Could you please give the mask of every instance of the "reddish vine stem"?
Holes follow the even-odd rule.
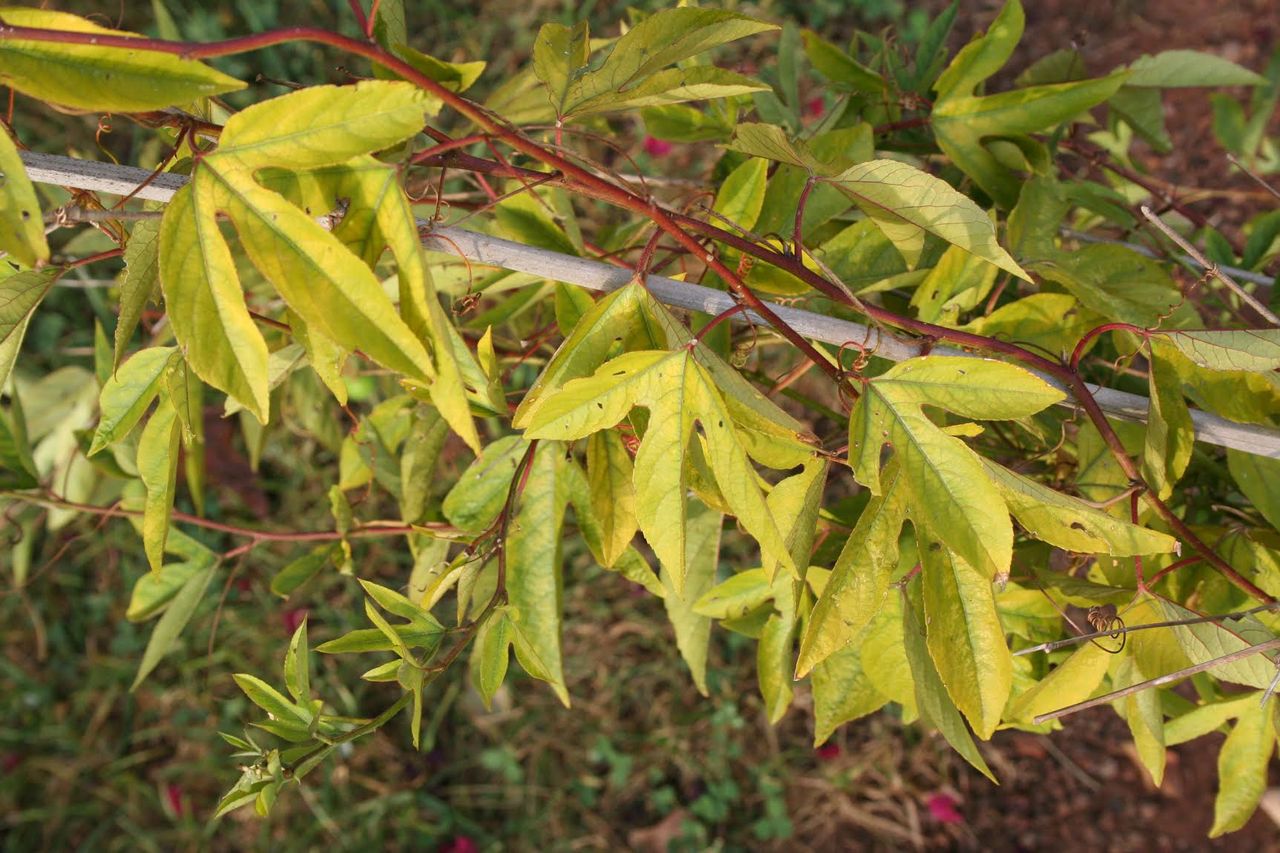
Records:
[[[830,298],[865,312],[870,319],[936,340],[944,340],[965,347],[1002,354],[1044,372],[1066,385],[1098,430],[1108,448],[1134,484],[1145,482],[1077,370],[1004,341],[915,320],[863,301],[856,306],[841,289],[790,256],[759,245],[688,216],[668,211],[652,201],[597,175],[522,134],[519,129],[475,103],[441,85],[377,45],[318,28],[292,27],[204,44],[13,26],[0,21],[0,41],[29,40],[155,51],[195,59],[225,56],[296,41],[316,42],[366,58],[412,82],[517,151],[541,161],[582,190],[616,206],[651,219],[696,258],[700,257],[741,299],[743,303],[842,386],[848,378],[805,338],[780,319],[739,277],[685,229],[691,229],[739,249],[791,273]],[[1273,600],[1209,548],[1171,509],[1147,489],[1143,496],[1172,529],[1229,580],[1249,594],[1269,602]],[[1163,197],[1162,193],[1140,176],[1083,152],[1083,147],[1065,140],[1062,145]],[[1181,209],[1193,221],[1208,224],[1199,214]]]
[[[334,541],[344,538],[343,534],[333,531],[283,532],[263,531],[215,521],[175,510],[170,516],[174,521],[234,536],[245,537],[258,541],[291,542],[311,542]],[[374,522],[354,528],[345,534],[345,538],[360,538],[405,535],[417,532],[428,532],[447,536],[461,532],[446,523],[426,522],[418,524],[382,523]],[[108,507],[73,501],[51,492],[37,496],[21,492],[0,492],[5,497],[48,504],[92,515],[141,517],[144,513],[140,510],[131,510],[114,505]]]
[[[1119,322],[1113,322],[1100,325],[1091,329],[1081,337],[1070,356],[1069,365],[1073,372],[1077,370],[1080,361],[1091,342],[1104,333],[1111,331],[1128,331],[1145,337],[1149,334],[1147,330],[1131,324]]]
[[[1154,587],[1163,577],[1176,570],[1200,562],[1203,558],[1198,554],[1178,560],[1155,573],[1147,582],[1149,588]]]

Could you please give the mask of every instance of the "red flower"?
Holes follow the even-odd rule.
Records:
[[[826,743],[816,749],[816,754],[820,760],[828,761],[833,760],[840,756],[841,752],[840,746],[835,743]]]
[[[823,96],[815,96],[806,102],[804,109],[804,115],[808,118],[821,118],[825,113],[825,102]]]
[[[459,835],[454,837],[450,842],[440,848],[439,853],[477,853],[478,849],[478,845],[470,837],[463,835]]]
[[[948,794],[942,792],[931,795],[926,801],[926,806],[931,816],[940,823],[951,824],[964,823],[964,818],[957,808],[958,803],[956,799]]]
[[[286,633],[292,636],[296,631],[308,614],[308,610],[304,608],[296,608],[284,611],[281,615],[282,624],[285,629]]]
[[[644,141],[644,149],[650,155],[656,157],[661,157],[671,153],[673,146],[669,142],[655,138],[651,136],[647,136]]]
[[[182,790],[178,785],[170,783],[165,785],[163,791],[163,796],[168,807],[176,817],[182,817],[184,810],[182,795]]]

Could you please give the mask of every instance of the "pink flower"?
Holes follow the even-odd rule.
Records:
[[[291,636],[296,631],[308,614],[308,610],[304,608],[296,608],[284,611],[281,615],[282,624],[287,634]]]
[[[650,155],[656,157],[661,157],[667,155],[672,151],[673,147],[669,142],[655,138],[651,136],[647,136],[644,141],[644,149]]]
[[[477,853],[478,849],[478,845],[470,837],[463,835],[459,835],[454,837],[450,842],[440,848],[439,853]]]
[[[176,817],[182,817],[184,810],[182,795],[182,789],[178,785],[170,783],[165,785],[163,791],[163,796],[168,807]]]
[[[940,792],[930,796],[926,801],[926,806],[931,816],[940,823],[949,824],[958,824],[964,822],[964,818],[957,808],[958,803],[956,799],[948,794]]]
[[[833,760],[839,757],[842,751],[839,745],[835,743],[826,743],[815,750],[817,756],[820,760],[827,761]]]
[[[825,102],[822,96],[815,96],[807,101],[804,108],[804,115],[808,118],[821,118],[825,113]]]

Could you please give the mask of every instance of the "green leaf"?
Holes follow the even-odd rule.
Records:
[[[632,460],[616,430],[604,430],[589,436],[586,452],[586,471],[592,510],[601,527],[601,558],[604,566],[612,567],[629,546],[638,529]]]
[[[161,223],[153,220],[142,220],[131,229],[124,253],[125,274],[120,286],[120,310],[114,334],[114,366],[119,367],[147,303],[156,294],[159,281],[159,261],[158,252]]]
[[[504,680],[509,666],[509,649],[512,639],[512,625],[505,608],[497,608],[478,630],[469,661],[472,681],[485,704],[485,708],[491,708],[493,699]]]
[[[389,624],[394,640],[378,628],[355,629],[339,637],[316,646],[315,651],[324,654],[345,654],[390,651],[394,650],[398,643],[403,647],[417,647],[432,652],[438,647],[447,632],[442,626],[418,622],[414,624]]]
[[[272,593],[286,598],[295,590],[320,572],[330,560],[333,545],[325,544],[314,549],[288,563],[273,576],[270,586]]]
[[[17,149],[7,130],[0,131],[0,251],[6,252],[26,267],[35,267],[49,260],[49,248],[45,237],[43,220],[38,198],[19,156]],[[0,56],[4,55],[3,46],[0,46]],[[3,79],[4,71],[0,70],[0,79]]]
[[[453,487],[444,498],[442,511],[451,524],[463,530],[477,533],[484,530],[497,516],[506,498],[511,479],[527,449],[527,442],[518,436],[506,436],[485,446],[481,454],[458,478]]]
[[[420,52],[401,42],[393,45],[394,53],[418,71],[451,91],[460,93],[470,88],[478,79],[488,64],[484,61],[477,61],[457,63],[445,61]]]
[[[927,646],[940,678],[958,709],[964,714],[979,737],[989,739],[996,729],[1012,688],[1012,659],[996,609],[990,577],[977,571],[942,545],[918,533]]]
[[[681,104],[647,107],[640,110],[647,134],[658,139],[679,142],[695,142],[711,140],[723,140],[733,132],[733,126],[725,116]]]
[[[907,493],[905,478],[895,466],[895,470],[886,476],[882,495],[871,499],[843,547],[825,587],[813,609],[801,645],[795,677],[802,677],[823,660],[850,644],[874,618],[890,590],[890,581],[898,559],[898,540],[905,514]]]
[[[1198,366],[1217,371],[1243,371],[1266,372],[1280,369],[1280,329],[1258,329],[1254,330],[1182,330],[1166,332],[1161,335]]]
[[[135,690],[171,650],[202,600],[204,593],[215,572],[216,564],[211,564],[189,577],[176,594],[153,630],[142,656],[137,673],[130,689]]]
[[[149,564],[154,572],[161,568],[175,492],[179,443],[181,433],[176,411],[166,398],[162,398],[143,430],[139,439],[137,453],[137,467],[139,476],[146,490],[142,528],[144,548]]]
[[[160,278],[173,331],[191,368],[203,381],[226,393],[246,407],[263,424],[268,419],[268,350],[246,307],[231,252],[219,232],[214,188],[198,179],[179,190],[166,208],[159,235]]]
[[[0,83],[38,99],[49,101],[66,107],[93,112],[144,112],[187,103],[203,98],[241,89],[246,84],[203,64],[168,53],[84,44],[74,44],[6,38],[0,45]],[[7,25],[115,36],[132,36],[136,34],[101,27],[75,15],[32,8],[8,7],[0,10],[0,16]]]
[[[858,62],[845,51],[825,40],[815,32],[807,30],[803,33],[805,52],[813,67],[835,84],[834,89],[838,91],[850,91],[873,95],[884,93],[888,88],[886,81],[877,73]]]
[[[998,488],[1014,517],[1033,536],[1067,551],[1128,556],[1177,552],[1180,546],[1177,540],[1166,534],[1129,523],[1077,499],[1052,489],[989,460],[982,459],[985,469]]]
[[[1136,87],[1132,85],[1124,85],[1108,101],[1109,108],[1124,121],[1159,153],[1171,152],[1173,143],[1166,130],[1162,93],[1157,89]]]
[[[310,725],[312,715],[301,706],[291,702],[281,693],[259,678],[248,674],[237,673],[232,675],[237,685],[253,703],[268,713],[270,719],[283,724],[301,724],[304,728]]]
[[[1220,750],[1218,761],[1219,790],[1215,798],[1213,823],[1209,836],[1216,837],[1241,828],[1253,814],[1267,785],[1267,770],[1274,747],[1276,734],[1270,720],[1272,708],[1259,706],[1256,702],[1250,702],[1243,710]]]
[[[814,667],[812,675],[812,688],[814,707],[814,746],[819,746],[827,740],[839,726],[875,712],[885,705],[889,700],[879,692],[863,670],[862,658],[858,643],[852,643],[835,652]]]
[[[512,641],[517,658],[530,675],[548,682],[567,708],[570,702],[563,671],[561,634],[563,585],[561,550],[562,530],[567,494],[562,473],[564,448],[553,442],[544,442],[534,453],[505,546],[507,561],[507,594]]]
[[[762,159],[752,157],[734,169],[722,182],[712,208],[721,216],[745,230],[751,229],[755,224],[763,207],[766,188],[768,163]]]
[[[662,10],[641,21],[615,43],[606,59],[597,69],[576,75],[580,51],[571,56],[570,80],[561,103],[560,114],[566,118],[642,105],[700,99],[760,90],[767,88],[744,77],[708,67],[679,68],[664,72],[667,67],[717,46],[778,27],[734,12],[686,7]],[[564,36],[557,36],[557,44],[568,41]],[[719,87],[713,91],[698,86]]]
[[[952,95],[971,95],[978,84],[990,77],[1008,61],[1023,32],[1025,18],[1021,3],[1017,0],[1007,0],[998,16],[983,34],[975,36],[972,41],[959,51],[939,77],[935,87],[938,99],[942,100]]]
[[[60,269],[47,269],[39,271],[21,271],[0,280],[0,346],[14,346],[14,354],[22,339],[29,318],[57,279],[64,271]],[[0,371],[0,387],[8,381],[8,369]]]
[[[927,322],[955,326],[961,313],[975,308],[987,295],[994,284],[998,270],[996,266],[955,246],[950,246],[912,295],[911,304],[918,318]]]
[[[16,391],[13,396],[13,403],[8,412],[0,410],[0,489],[24,489],[33,488],[40,485],[26,432],[25,419]]]
[[[1141,764],[1149,773],[1151,782],[1158,787],[1162,782],[1167,759],[1167,750],[1164,738],[1164,721],[1159,694],[1156,690],[1147,689],[1116,700],[1113,706],[1126,721],[1133,737],[1136,754]],[[1132,686],[1153,677],[1155,673],[1143,667],[1134,655],[1126,655],[1121,658],[1113,673],[1113,686],[1120,688]]]
[[[1173,366],[1153,352],[1149,365],[1149,405],[1142,463],[1143,478],[1163,500],[1168,498],[1190,462],[1195,438],[1194,426],[1184,398],[1182,385]]]
[[[1125,83],[1130,86],[1168,88],[1195,87],[1252,86],[1266,85],[1266,78],[1217,55],[1193,50],[1169,50],[1153,55],[1145,55],[1129,64],[1129,77]]]
[[[533,49],[533,72],[544,87],[557,116],[563,116],[567,111],[567,100],[570,84],[587,65],[591,48],[588,22],[584,19],[571,29],[561,24],[547,23],[540,28]]]
[[[1082,307],[1075,297],[1062,293],[1036,293],[1000,307],[986,317],[977,317],[963,328],[985,336],[1008,340],[1036,341],[1050,352],[1068,355],[1082,335],[1095,325],[1093,314]]]
[[[685,512],[687,520],[686,543],[689,555],[682,586],[677,586],[666,564],[661,567],[662,582],[666,590],[664,605],[669,619],[673,626],[679,651],[689,668],[696,687],[703,696],[709,696],[706,681],[706,672],[711,619],[698,613],[694,606],[713,586],[717,570],[723,515],[708,508],[695,499],[685,498],[682,492],[680,498],[686,502]]]
[[[247,173],[263,167],[280,165],[299,170],[339,164],[360,155],[383,150],[399,143],[420,131],[427,115],[438,111],[438,103],[415,85],[401,81],[365,80],[351,86],[313,86],[254,104],[229,118],[221,134],[216,156],[221,161]]]
[[[760,543],[766,561],[780,561],[790,572],[796,570],[764,498],[719,389],[707,371],[694,360],[688,347],[673,351],[642,351],[627,353],[601,366],[593,376],[568,382],[557,394],[546,399],[529,420],[526,437],[572,441],[618,424],[636,405],[649,409],[649,425],[637,451],[634,470],[636,513],[641,531],[671,574],[675,588],[681,591],[686,562],[684,496],[687,489],[686,454],[697,423],[705,440],[707,457],[722,495],[744,528]]]
[[[1024,418],[1063,398],[1063,394],[1020,367],[990,360],[933,356],[904,361],[867,383],[850,419],[850,459],[856,479],[876,494],[883,493],[880,480],[881,449],[886,442],[892,444],[905,481],[911,514],[968,563],[991,578],[1007,574],[1012,556],[1012,530],[1002,498],[978,457],[961,440],[943,432],[920,411],[922,403],[940,407],[964,417],[984,419]]]
[[[309,649],[307,637],[307,622],[304,618],[292,636],[285,658],[284,675],[287,689],[295,701],[304,702],[311,700]]]
[[[1172,631],[1188,660],[1193,664],[1199,664],[1240,651],[1265,638],[1246,639],[1234,630],[1233,622],[1225,621],[1221,624],[1210,622],[1174,626]],[[1276,666],[1267,655],[1256,654],[1239,660],[1216,666],[1213,671],[1216,678],[1224,681],[1264,690],[1269,686],[1276,673]],[[1166,621],[1180,621],[1203,616],[1169,600],[1156,596],[1153,600],[1156,618]]]
[[[947,741],[964,759],[985,776],[995,782],[995,778],[973,741],[961,715],[950,698],[927,647],[922,614],[915,603],[907,602],[903,608],[903,628],[906,653],[915,687],[915,694],[921,718],[939,730]]]
[[[1254,507],[1276,530],[1280,530],[1280,460],[1229,449],[1227,455],[1229,472],[1241,491]]]
[[[1081,247],[1070,253],[1059,253],[1052,259],[1028,264],[1032,271],[1064,287],[1085,306],[1106,318],[1143,327],[1153,327],[1175,310],[1182,301],[1182,295],[1161,265],[1123,246],[1095,244]]]
[[[998,243],[995,229],[989,216],[970,199],[955,190],[944,181],[907,164],[892,160],[873,160],[852,167],[830,178],[831,182],[854,201],[885,233],[898,247],[910,266],[918,260],[923,246],[924,232],[928,232],[1029,282],[1029,276]]]
[[[976,38],[957,54],[936,83],[937,97],[929,120],[940,149],[1002,207],[1012,207],[1017,199],[1020,182],[985,148],[984,140],[994,137],[1007,137],[1049,129],[1076,116],[1113,95],[1126,80],[1127,72],[1100,79],[1031,87],[984,97],[974,97],[974,89],[1006,64],[1023,32],[1024,16],[1020,1],[1009,0],[986,33]]]
[[[105,383],[99,396],[100,420],[87,455],[91,456],[128,434],[139,421],[159,392],[161,379],[175,352],[173,347],[151,347],[137,353],[125,362]]]
[[[152,618],[170,603],[191,577],[207,569],[213,563],[213,559],[172,562],[164,565],[159,572],[152,571],[142,574],[134,584],[125,618],[132,622],[141,622]]]

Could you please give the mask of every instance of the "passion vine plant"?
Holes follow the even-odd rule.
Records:
[[[78,516],[128,518],[151,570],[134,587],[128,617],[158,620],[136,678],[148,677],[231,566],[273,557],[263,545],[298,548],[271,584],[284,597],[331,568],[362,584],[369,626],[311,647],[305,622],[284,653],[283,675],[236,673],[235,682],[265,714],[254,735],[224,735],[244,769],[216,813],[253,803],[259,812],[338,749],[407,712],[415,745],[434,681],[465,654],[475,689],[490,702],[515,661],[569,704],[561,645],[564,554],[582,543],[596,562],[664,600],[681,654],[704,693],[712,623],[758,640],[759,688],[775,723],[807,678],[820,743],[839,726],[888,705],[938,731],[975,768],[994,779],[977,744],[1004,727],[1047,733],[1072,711],[1107,703],[1130,725],[1138,755],[1158,784],[1169,745],[1226,730],[1213,834],[1238,829],[1257,806],[1278,732],[1274,688],[1280,575],[1280,329],[1257,275],[1280,251],[1278,214],[1259,215],[1236,244],[1129,160],[1134,141],[1167,151],[1160,90],[1186,86],[1280,87],[1280,62],[1265,77],[1208,54],[1171,50],[1091,78],[1072,50],[1041,57],[1001,92],[989,91],[1024,30],[1020,0],[1009,0],[988,30],[948,59],[953,4],[910,52],[890,38],[860,34],[849,47],[730,11],[683,6],[629,20],[600,38],[585,25],[541,27],[529,66],[471,99],[484,62],[445,62],[409,46],[403,2],[351,3],[359,37],[299,27],[204,44],[148,39],[50,10],[0,8],[0,82],[63,113],[109,114],[155,129],[159,164],[149,173],[24,152],[22,126],[0,135],[0,275],[0,477],[7,518],[56,530]],[[281,429],[332,452],[331,529],[293,530],[285,517],[247,528],[206,515],[206,411],[235,418],[252,458]],[[119,259],[115,330],[98,334],[91,366],[35,372],[23,335],[45,295],[71,272]],[[340,49],[369,73],[244,105],[245,84],[201,61],[302,42]],[[400,696],[369,719],[338,716],[310,684],[311,653],[363,656],[366,680],[396,685]],[[1203,276],[1101,235],[1157,237],[1135,210],[1145,201],[1246,280],[1245,287],[1199,255]],[[644,173],[636,160],[644,136],[713,162],[698,181]],[[707,63],[707,51],[741,40],[777,57],[749,76]],[[45,234],[93,226],[117,247],[81,258],[52,253]],[[413,567],[396,576],[361,559],[363,541],[398,537]],[[74,189],[69,202],[43,212],[32,179]]]

